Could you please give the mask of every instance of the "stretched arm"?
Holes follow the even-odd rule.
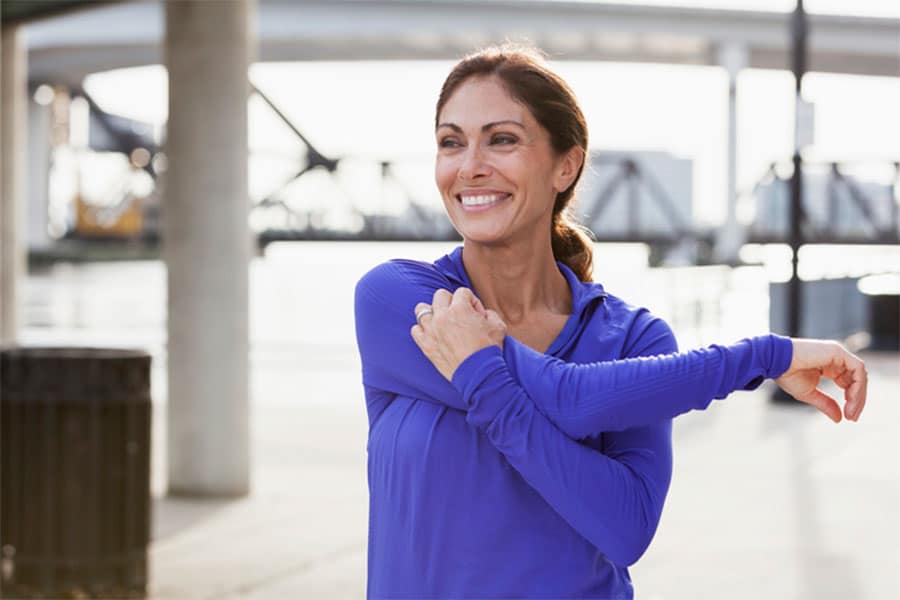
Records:
[[[733,391],[756,389],[764,379],[780,376],[789,366],[792,353],[791,339],[768,335],[746,339],[728,346],[714,345],[681,353],[584,364],[573,364],[541,355],[513,338],[507,337],[504,343],[503,357],[512,375],[551,420],[574,437],[579,438],[605,431],[619,431],[668,419],[692,410],[706,409],[713,399],[723,399]],[[497,397],[491,403],[500,402]]]
[[[540,406],[561,429],[574,438],[602,431],[655,422],[683,412],[708,405],[711,399],[754,384],[760,376],[777,376],[780,365],[762,363],[767,358],[783,357],[789,341],[755,339],[736,345],[663,356],[636,362],[617,361],[586,366],[569,364],[531,350],[508,337],[506,358],[516,377],[521,377]],[[458,393],[447,381],[461,360],[491,340],[479,337],[473,349],[467,336],[452,328],[444,332],[444,341],[463,342],[462,353],[442,376],[425,347],[420,351],[424,339],[414,340],[406,333],[415,321],[413,308],[445,291],[451,282],[434,270],[414,261],[391,261],[373,269],[357,284],[355,302],[357,340],[362,361],[364,384],[390,393],[406,395],[460,410],[467,410]],[[819,374],[834,378],[841,385],[862,398],[847,406],[848,416],[858,417],[864,403],[865,379],[860,380],[858,365],[851,377],[839,368],[822,370],[820,358],[801,363],[815,353],[806,352],[794,359],[807,375],[791,380],[789,393],[804,394],[824,404],[831,402],[832,419],[837,406],[815,389]],[[707,390],[707,395],[666,397],[665,390],[686,386]],[[480,317],[470,327],[481,330],[485,319],[472,310],[470,316]],[[782,344],[782,355],[773,354],[766,344]],[[706,376],[712,371],[721,376],[714,387]],[[585,389],[594,404],[581,405]],[[469,290],[460,287],[458,293],[474,298]],[[548,380],[532,376],[542,372]],[[443,346],[435,339],[433,347]]]
[[[493,345],[503,346],[501,357],[506,361],[515,381],[520,383],[550,419],[574,438],[656,422],[695,409],[706,408],[713,398],[723,398],[736,389],[754,389],[766,378],[774,378],[789,393],[799,400],[814,405],[836,422],[841,420],[841,411],[835,400],[816,388],[821,376],[832,379],[845,390],[847,417],[856,421],[865,403],[867,377],[863,363],[836,343],[816,340],[794,340],[773,335],[749,338],[728,346],[715,345],[686,353],[575,365],[535,352],[508,336],[496,343],[496,333],[506,329],[495,313],[484,309],[469,290],[460,287],[452,296],[445,290],[438,290],[432,301],[433,313],[412,329],[413,339],[448,380],[463,362],[474,356],[477,362],[486,358],[476,351]],[[497,412],[501,407],[503,396],[496,396],[489,401]]]
[[[570,436],[577,439],[594,433],[654,423],[692,409],[707,406],[713,396],[701,392],[671,396],[664,393],[678,383],[693,391],[696,383],[708,383],[704,374],[716,371],[725,359],[739,362],[743,357],[738,353],[719,355],[711,351],[654,359],[644,364],[632,361],[600,363],[590,366],[572,365],[532,350],[508,336],[503,352],[513,374],[548,417]],[[425,301],[431,301],[440,290],[449,297],[450,282],[436,271],[414,261],[390,261],[373,269],[357,283],[355,298],[356,330],[363,371],[363,383],[369,387],[445,405],[458,410],[467,410],[459,394],[406,332],[415,322],[413,307]],[[727,393],[739,387],[747,377],[744,369],[731,369],[733,377],[724,379],[720,387]]]

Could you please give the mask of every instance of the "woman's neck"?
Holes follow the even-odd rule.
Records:
[[[535,313],[550,313],[568,315],[572,310],[571,290],[565,277],[560,271],[553,256],[549,238],[545,244],[526,244],[502,246],[490,246],[469,242],[463,246],[463,263],[476,294],[487,308],[497,311],[507,324],[512,325],[519,323]]]

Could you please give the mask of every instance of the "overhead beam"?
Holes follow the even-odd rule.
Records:
[[[123,0],[3,0],[0,4],[0,21],[6,25],[19,25],[45,18],[53,17],[79,10],[91,8],[96,8],[100,5]]]
[[[789,13],[525,0],[379,0],[309,0],[302,2],[261,1],[258,14],[261,61],[454,59],[478,46],[509,38],[528,38],[558,59],[676,64],[717,65],[717,48],[724,43],[745,45],[749,68],[790,69]],[[66,18],[35,24],[29,28],[31,73],[35,79],[78,82],[88,73],[116,68],[161,63],[162,9],[157,2],[130,2],[77,13]],[[809,67],[811,71],[900,77],[900,19],[871,18],[810,14]]]

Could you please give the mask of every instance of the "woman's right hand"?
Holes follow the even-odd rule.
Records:
[[[453,294],[445,289],[438,289],[433,296],[432,304],[418,303],[414,310],[416,315],[421,315],[410,331],[413,339],[425,355],[447,380],[452,380],[453,373],[466,358],[478,350],[493,345],[502,348],[507,329],[505,324],[496,312],[487,309],[469,288],[460,287]]]
[[[849,421],[857,421],[865,405],[867,389],[867,372],[863,361],[845,349],[841,344],[831,341],[792,338],[793,354],[791,364],[787,371],[775,380],[782,389],[799,401],[812,405],[822,412],[836,423],[840,422],[842,413],[837,401],[817,388],[821,376],[834,381],[844,392],[845,404],[843,413]]]

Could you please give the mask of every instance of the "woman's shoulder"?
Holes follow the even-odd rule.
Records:
[[[602,310],[596,312],[594,326],[614,329],[621,339],[622,356],[626,357],[676,352],[678,348],[674,332],[666,321],[643,306],[633,304],[618,296],[606,291],[602,305]]]
[[[433,263],[401,258],[394,258],[376,265],[364,274],[356,284],[357,296],[361,293],[375,293],[379,295],[394,294],[404,291],[423,290],[429,290],[433,291],[439,288],[450,288],[450,282]]]

